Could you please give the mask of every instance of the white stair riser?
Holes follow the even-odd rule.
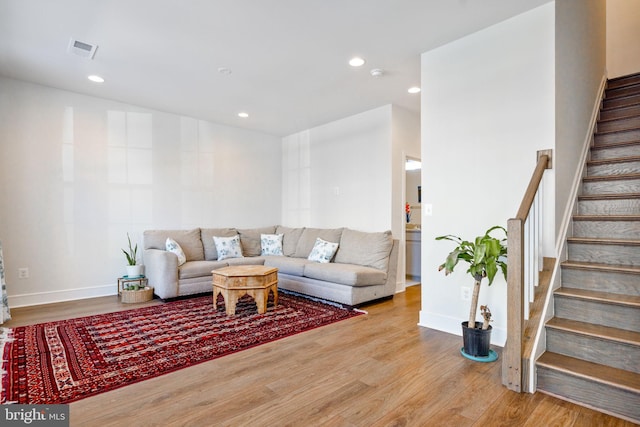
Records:
[[[626,117],[618,119],[603,121],[599,122],[597,126],[597,132],[608,132],[633,129],[640,128],[640,117]]]
[[[640,275],[636,274],[620,273],[566,268],[562,268],[561,274],[562,276],[562,287],[573,288],[596,291],[606,292],[627,295],[640,295]]]
[[[636,115],[640,116],[640,104],[629,106],[615,109],[602,111],[600,114],[600,119],[605,120],[609,120],[627,117],[631,116]]]
[[[609,238],[632,239],[640,239],[640,221],[576,221],[573,222],[573,237],[592,237]],[[640,252],[640,247],[636,249]]]
[[[640,103],[640,95],[634,95],[630,96],[618,98],[605,99],[602,104],[604,109],[608,109],[629,106],[634,105]]]
[[[547,327],[547,350],[557,353],[605,365],[638,373],[640,373],[640,347],[610,340],[605,340],[589,336],[557,329],[551,327]]]
[[[599,408],[604,411],[640,421],[640,405],[637,404],[640,399],[640,395],[621,389],[615,387],[594,382],[558,371],[549,369],[545,367],[537,366],[537,385],[539,389],[558,396],[565,396],[574,401],[580,402],[592,407]],[[606,395],[606,399],[602,398]]]
[[[640,140],[640,129],[635,129],[631,130],[627,130],[613,133],[595,134],[595,141],[596,145],[603,145],[617,143],[627,142],[631,142]]]
[[[621,87],[626,86],[634,85],[640,83],[640,75],[636,74],[632,75],[610,80],[607,84],[607,89],[609,90]]]
[[[625,157],[636,156],[640,156],[640,144],[633,144],[628,146],[616,147],[609,147],[598,149],[591,150],[591,158],[594,160],[599,160],[619,158]]]
[[[640,94],[640,84],[627,82],[627,84],[618,87],[612,88],[608,88],[605,93],[605,99],[609,99],[623,97],[627,97],[636,95]]]
[[[570,260],[577,261],[599,263],[607,264],[630,265],[640,266],[640,246],[609,244],[604,244],[578,243],[568,242],[568,255]]]
[[[613,199],[591,200],[582,200],[578,202],[578,215],[600,215],[604,214],[617,215],[640,215],[640,198],[634,198],[630,199]]]
[[[608,194],[631,193],[640,193],[640,178],[634,178],[630,179],[605,180],[601,181],[587,181],[583,182],[583,194]]]
[[[603,176],[618,175],[636,173],[640,173],[640,161],[631,161],[627,162],[612,163],[599,165],[592,165],[588,166],[588,176]]]
[[[636,307],[604,303],[599,301],[578,299],[561,296],[556,294],[554,298],[555,317],[573,320],[640,332],[640,310]]]

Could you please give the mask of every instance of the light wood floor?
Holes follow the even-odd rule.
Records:
[[[534,395],[512,393],[500,384],[500,362],[486,364],[468,361],[458,354],[462,338],[417,326],[420,303],[420,286],[412,286],[392,300],[363,307],[369,314],[344,321],[109,392],[70,404],[71,426],[484,426],[629,426],[633,424],[539,393]],[[4,325],[8,327],[132,308],[117,302],[115,296],[88,300],[12,310],[13,319]],[[161,303],[157,300],[143,305]]]

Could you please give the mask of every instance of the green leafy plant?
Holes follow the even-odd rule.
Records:
[[[436,240],[448,240],[457,244],[455,249],[449,253],[444,263],[439,266],[439,271],[445,270],[445,275],[452,273],[459,261],[465,261],[470,265],[467,271],[474,279],[474,283],[468,324],[469,328],[474,328],[480,288],[483,279],[487,277],[489,287],[500,269],[506,280],[507,274],[506,254],[507,256],[506,237],[507,232],[504,227],[495,226],[488,229],[484,235],[476,237],[474,241],[468,241],[453,235],[436,236]],[[493,230],[502,230],[505,236],[502,240],[490,235]],[[488,321],[484,321],[482,329],[488,329]]]
[[[123,248],[122,250],[126,257],[128,265],[133,266],[137,264],[137,251],[138,247],[137,242],[134,248],[132,245],[128,232],[127,237],[128,241],[129,251],[124,250]]]

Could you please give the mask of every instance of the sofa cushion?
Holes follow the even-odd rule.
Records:
[[[331,229],[304,228],[298,242],[294,256],[297,257],[307,258],[314,246],[317,238],[320,238],[328,242],[339,243],[343,228]]]
[[[224,260],[230,265],[228,266],[247,265],[263,265],[264,263],[264,257],[254,257],[232,258]]]
[[[335,263],[354,264],[371,267],[387,272],[390,254],[393,246],[393,239],[391,231],[381,232],[365,232],[357,231],[345,228],[342,233],[339,248],[335,258]]]
[[[217,261],[191,261],[186,263],[179,267],[178,275],[179,279],[187,279],[191,278],[211,276],[212,275],[211,270],[217,269],[228,266],[227,262]]]
[[[214,243],[213,236],[222,237],[232,237],[238,234],[236,230],[232,228],[201,228],[201,239],[203,244],[205,260],[218,260],[218,254]]]
[[[279,273],[287,274],[302,277],[303,275],[305,265],[314,263],[305,258],[300,258],[277,256],[264,256],[264,265],[266,266],[278,268]]]
[[[243,258],[243,253],[240,242],[240,239],[238,235],[231,237],[222,237],[214,236],[213,238],[217,253],[218,253],[218,260],[220,261],[231,258]]]
[[[258,228],[252,229],[239,229],[237,230],[240,235],[240,239],[244,256],[257,256],[261,255],[261,234],[275,234],[275,226],[271,226],[269,227]]]
[[[294,256],[299,239],[303,232],[304,228],[292,228],[281,226],[276,226],[276,234],[283,234],[283,254],[286,256]]]
[[[328,242],[318,237],[311,252],[308,257],[308,260],[321,263],[329,263],[334,257],[339,245],[338,243]]]
[[[304,276],[309,278],[352,286],[358,286],[381,285],[386,282],[386,272],[369,267],[351,264],[330,263],[326,264],[312,263],[304,266]]]
[[[184,251],[187,261],[199,261],[204,260],[204,251],[200,234],[200,228],[189,230],[146,230],[143,235],[144,249],[157,249],[166,250],[166,239],[171,238],[177,242]]]
[[[178,259],[178,266],[183,265],[186,261],[186,257],[180,245],[170,237],[166,239],[165,246],[166,250],[176,255]]]
[[[283,240],[283,234],[261,234],[261,255],[268,255],[283,256],[283,248],[282,244]]]

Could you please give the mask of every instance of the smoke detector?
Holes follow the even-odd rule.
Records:
[[[68,53],[79,56],[84,58],[93,59],[98,46],[97,44],[93,44],[77,40],[78,39],[71,38],[68,45],[67,50]]]
[[[384,73],[384,70],[377,68],[376,69],[372,69],[370,72],[371,76],[375,77],[376,78],[382,77]]]

